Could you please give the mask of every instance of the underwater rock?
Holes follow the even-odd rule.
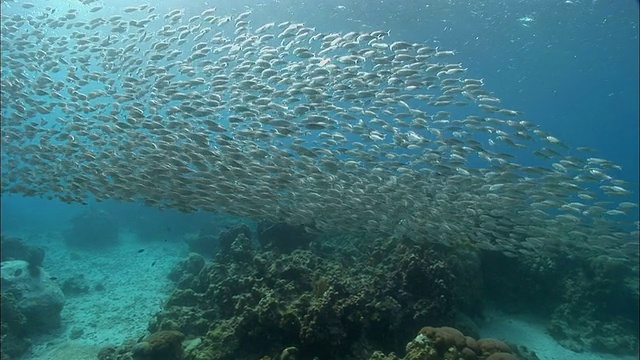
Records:
[[[17,305],[17,301],[13,293],[3,291],[0,295],[1,315],[1,332],[0,351],[2,355],[2,359],[18,358],[27,351],[32,342],[24,335],[28,332],[26,318]]]
[[[15,237],[9,237],[2,235],[0,245],[1,243],[2,252],[0,253],[0,257],[1,261],[12,260],[26,260],[28,252],[30,246],[25,243],[22,239]]]
[[[177,360],[181,359],[182,353],[182,348],[181,344],[185,337],[181,332],[173,330],[163,330],[154,333],[145,338],[145,339],[134,346],[131,351],[134,360]]]
[[[196,238],[186,238],[185,240],[189,246],[190,251],[198,253],[206,257],[210,257],[214,256],[221,251],[228,251],[232,243],[239,234],[244,234],[247,238],[252,239],[251,230],[247,224],[240,222],[239,223],[231,224],[220,230],[221,226],[217,223],[212,223],[202,228]]]
[[[117,358],[117,348],[114,346],[108,346],[101,349],[98,354],[98,359],[101,360],[116,360]]]
[[[297,355],[299,351],[296,347],[289,347],[285,349],[284,349],[280,355],[278,359],[279,360],[295,360],[297,359]]]
[[[243,223],[239,223],[225,229],[221,232],[218,238],[218,242],[222,253],[227,253],[231,251],[232,245],[238,236],[243,235],[247,240],[252,238],[250,227]]]
[[[209,258],[215,255],[219,251],[218,236],[218,227],[211,225],[199,230],[198,236],[191,236],[185,237],[185,241],[189,247],[189,251],[193,253],[197,253],[201,255]]]
[[[189,247],[189,252],[197,253],[209,257],[213,256],[219,251],[219,247],[215,236],[198,236],[196,237],[186,237],[185,241]]]
[[[2,314],[2,319],[1,317],[4,332],[5,326],[13,331],[17,334],[21,334],[25,332],[27,321],[24,315],[20,310],[17,305],[17,301],[14,294],[10,292],[2,292],[0,295],[2,301],[0,302],[1,306]]]
[[[79,339],[84,333],[84,329],[80,327],[74,327],[71,331],[69,336],[71,340],[75,339]]]
[[[178,289],[173,292],[171,297],[167,300],[166,305],[169,306],[182,306],[182,307],[199,302],[199,297],[202,297],[202,294],[197,293],[191,289]]]
[[[292,225],[285,223],[274,223],[266,221],[258,222],[257,230],[259,242],[263,248],[284,252],[290,252],[296,249],[307,249],[309,245],[314,238],[314,236],[306,231],[304,225]]]
[[[33,276],[37,276],[40,267],[44,260],[45,253],[43,248],[26,244],[22,239],[15,237],[8,237],[2,236],[0,248],[2,249],[1,256],[1,261],[12,260],[26,260],[29,264],[29,270]]]
[[[638,310],[637,273],[616,259],[602,256],[586,260],[575,260],[575,264],[565,272],[560,279],[558,288],[562,295],[561,300],[553,311],[547,329],[550,335],[564,347],[577,352],[589,351],[604,352],[620,355],[637,355],[638,347],[637,331],[638,327]]]
[[[489,338],[484,338],[486,339],[481,339],[477,341],[479,352],[480,350],[480,355],[485,356],[496,353],[511,353],[512,351],[509,345],[497,339]]]
[[[61,289],[66,296],[73,295],[79,295],[89,293],[90,289],[90,286],[86,279],[85,280],[84,274],[77,274],[63,281]]]
[[[619,318],[611,319],[607,322],[591,318],[593,317],[578,318],[573,321],[568,322],[562,319],[566,318],[566,314],[561,314],[562,310],[567,310],[568,306],[563,305],[555,312],[551,321],[546,329],[551,336],[560,344],[564,347],[578,353],[589,351],[601,352],[622,355],[628,355],[638,351],[638,341],[637,337],[633,336],[630,327],[631,320]],[[568,310],[567,314],[574,312]]]
[[[173,267],[168,276],[168,278],[176,283],[177,288],[182,289],[188,288],[195,277],[205,265],[205,259],[198,253],[191,252],[187,259],[181,261]]]
[[[244,234],[239,234],[236,238],[232,243],[228,251],[228,255],[234,259],[239,262],[245,262],[249,261],[253,258],[254,254],[254,250],[250,239]]]
[[[518,357],[510,353],[498,352],[499,353],[494,353],[487,357],[486,360],[518,360]]]
[[[26,261],[29,263],[29,268],[28,266],[29,271],[32,276],[38,276],[40,273],[40,268],[44,260],[44,249],[39,247],[31,247],[28,252]]]
[[[445,351],[452,347],[464,348],[466,345],[467,340],[462,332],[454,328],[448,327],[432,328],[434,327],[423,327],[419,333],[433,340],[433,344],[438,351]]]
[[[592,349],[597,352],[602,352],[622,355],[626,355],[632,353],[638,353],[638,339],[632,335],[630,335],[628,330],[615,323],[607,323],[603,324],[599,334],[594,336],[590,343]]]
[[[456,328],[472,337],[477,338],[479,337],[479,328],[475,321],[464,313],[460,312],[457,313],[453,323],[455,324]],[[474,312],[474,314],[480,313],[482,312]]]
[[[638,340],[637,331],[639,324],[638,301],[638,273],[622,259],[602,255],[594,257],[583,258],[559,253],[554,256],[543,256],[525,253],[510,257],[495,251],[481,251],[482,266],[481,271],[485,287],[488,300],[509,311],[517,312],[534,313],[547,317],[551,314],[550,320],[546,327],[550,335],[564,347],[576,352],[593,351],[610,353],[620,355],[633,355],[637,353]]]
[[[60,313],[64,305],[65,300],[63,292],[58,285],[44,270],[40,269],[38,276],[32,276],[29,270],[29,263],[22,260],[3,261],[1,265],[2,289],[2,293],[11,293],[15,296],[17,309],[25,316],[27,324],[25,328],[25,332],[32,333],[44,331],[59,327],[61,322]]]
[[[123,344],[119,346],[111,345],[106,346],[101,349],[100,350],[97,356],[98,360],[132,360],[132,350],[139,342],[135,339],[126,339]]]

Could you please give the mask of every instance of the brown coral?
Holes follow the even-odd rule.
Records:
[[[484,339],[476,340],[470,336],[466,336],[460,331],[454,328],[448,327],[431,327],[427,326],[422,328],[417,336],[406,345],[406,355],[400,359],[405,360],[444,360],[448,359],[471,360],[513,360],[524,359],[533,360],[538,359],[535,355],[527,354],[523,355],[522,351],[513,352],[509,346],[500,340],[492,339]],[[378,360],[385,359],[383,353],[379,352],[371,356],[370,360]]]
[[[134,346],[132,352],[134,359],[147,360],[176,360],[180,359],[182,352],[181,342],[186,337],[181,332],[173,330],[161,330],[150,335],[145,339]]]
[[[490,338],[484,338],[486,339],[481,339],[476,342],[480,351],[481,355],[486,357],[492,354],[497,353],[512,353],[512,349],[508,345],[501,341],[496,339]]]
[[[443,351],[449,348],[454,346],[458,348],[466,347],[466,339],[464,335],[458,330],[454,328],[448,327],[441,327],[437,328],[431,327],[423,327],[420,331],[420,333],[426,336],[434,341],[434,345],[439,352]]]
[[[508,353],[502,352],[498,352],[496,353],[495,353],[486,358],[486,360],[518,360],[518,359],[515,355]]]
[[[463,348],[460,353],[463,359],[468,360],[475,360],[478,358],[476,353],[471,349],[467,347]]]

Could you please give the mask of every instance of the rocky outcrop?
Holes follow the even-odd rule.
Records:
[[[64,305],[65,299],[63,292],[55,281],[45,271],[40,268],[38,274],[34,276],[27,261],[21,260],[11,260],[2,262],[1,268],[2,286],[2,292],[12,294],[16,301],[16,308],[24,315],[26,322],[25,331],[29,333],[44,331],[59,327],[61,322],[60,313]]]

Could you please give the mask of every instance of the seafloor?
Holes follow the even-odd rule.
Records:
[[[578,259],[559,254],[557,258],[507,257],[501,254],[469,247],[453,249],[434,244],[398,238],[362,238],[307,234],[303,229],[280,224],[260,224],[256,227],[240,224],[207,227],[178,239],[142,239],[135,231],[123,230],[88,244],[78,230],[65,233],[15,232],[3,235],[3,261],[21,258],[18,249],[43,249],[45,256],[40,266],[62,289],[65,297],[60,326],[43,332],[29,328],[29,318],[20,317],[19,295],[8,302],[3,271],[2,359],[177,359],[519,359],[632,359],[637,352],[637,272],[605,259]]]

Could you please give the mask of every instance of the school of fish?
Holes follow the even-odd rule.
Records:
[[[22,2],[16,15],[2,15],[1,34],[2,56],[2,191],[84,204],[89,198],[139,201],[157,207],[191,211],[222,212],[259,219],[305,225],[309,232],[371,233],[422,238],[453,245],[469,244],[485,249],[536,256],[562,251],[588,256],[601,255],[636,263],[638,254],[637,204],[628,201],[630,184],[612,177],[620,166],[594,155],[591,148],[572,148],[515,110],[503,107],[499,98],[484,87],[484,80],[465,76],[467,69],[453,61],[454,51],[393,39],[387,31],[325,33],[297,22],[253,24],[250,10],[229,16],[210,8],[189,19],[181,9],[161,13],[149,4],[124,8],[119,15],[101,16],[106,10],[92,0],[85,0],[67,11]]]

